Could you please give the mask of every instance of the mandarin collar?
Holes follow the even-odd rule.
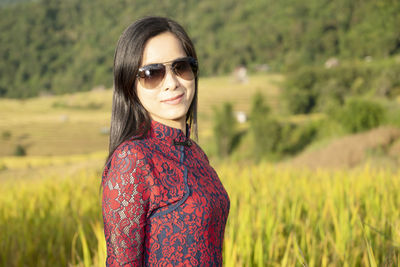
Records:
[[[171,127],[161,123],[154,120],[151,120],[151,122],[150,137],[159,139],[164,142],[166,142],[170,144],[175,144],[181,142],[186,143],[184,142],[189,142],[190,144],[190,128],[187,123],[186,126],[186,130],[187,134],[185,136],[185,133],[181,130],[177,128]]]

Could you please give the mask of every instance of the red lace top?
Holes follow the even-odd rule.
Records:
[[[222,249],[225,226],[229,211],[230,203],[229,198],[215,171],[209,164],[208,158],[199,146],[189,138],[189,130],[187,136],[180,130],[152,121],[152,126],[147,138],[136,140],[129,140],[123,143],[116,149],[104,170],[102,178],[103,188],[103,195],[102,202],[104,227],[107,249],[107,266],[222,266]]]

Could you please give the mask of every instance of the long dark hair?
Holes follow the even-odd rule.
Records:
[[[165,32],[171,32],[179,39],[186,54],[191,57],[197,59],[195,49],[191,40],[181,25],[174,21],[168,18],[151,16],[142,18],[132,24],[122,33],[117,44],[114,57],[114,86],[111,121],[110,132],[108,161],[117,147],[125,141],[133,137],[137,139],[145,138],[151,126],[151,120],[147,111],[140,102],[136,90],[136,75],[141,63],[144,49],[146,42],[151,38]],[[197,140],[197,104],[198,78],[196,74],[195,81],[195,93],[193,99],[186,116],[186,121],[190,128],[193,135]]]

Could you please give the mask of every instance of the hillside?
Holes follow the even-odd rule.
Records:
[[[313,0],[309,1],[291,0],[279,1],[267,0],[237,1],[227,0],[181,1],[177,0],[161,1],[156,5],[150,1],[114,0],[70,0],[66,1],[52,0],[27,1],[10,5],[8,0],[3,0],[0,8],[0,97],[22,98],[36,96],[40,94],[58,94],[79,91],[86,91],[100,85],[110,87],[112,83],[112,64],[115,45],[120,34],[132,21],[146,15],[159,15],[172,17],[184,25],[193,39],[199,54],[201,74],[205,76],[227,74],[239,65],[245,65],[253,72],[262,67],[277,71],[295,69],[303,65],[321,64],[333,56],[345,60],[362,59],[368,56],[374,59],[392,57],[400,53],[400,2],[391,0],[377,1],[372,0],[360,1],[339,0],[335,1],[325,1]]]
[[[288,161],[282,164],[287,165],[304,168],[304,167],[313,169],[320,168],[333,168],[337,169],[352,168],[359,166],[366,163],[373,167],[389,167],[397,169],[400,157],[400,132],[399,128],[390,127],[386,126],[377,128],[366,132],[336,138],[329,141],[325,141],[323,145],[320,144],[319,147],[311,147],[299,155]]]

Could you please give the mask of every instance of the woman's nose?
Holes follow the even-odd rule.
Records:
[[[164,90],[174,90],[178,87],[179,87],[180,82],[179,84],[178,76],[172,71],[172,69],[167,67],[166,73],[163,87],[164,85]]]

